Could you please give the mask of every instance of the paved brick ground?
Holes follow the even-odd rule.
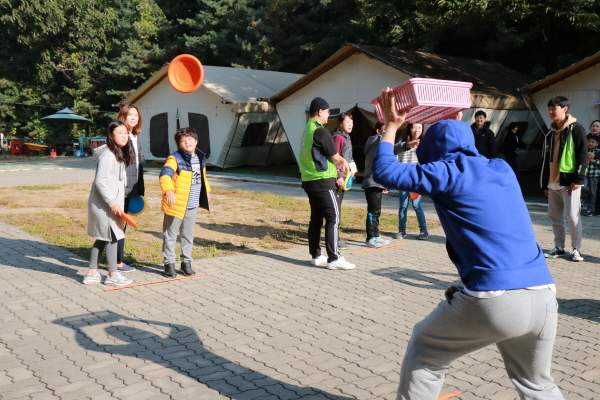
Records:
[[[445,252],[443,231],[434,230],[429,241],[408,240],[404,246],[353,255],[347,253],[366,249],[356,242],[344,254],[359,266],[354,271],[333,271],[309,266],[305,248],[197,261],[197,271],[209,276],[107,292],[105,285],[82,285],[79,280],[86,269],[86,260],[12,227],[0,223],[0,295],[4,310],[0,315],[0,398],[7,399],[291,399],[393,399],[398,379],[398,370],[412,326],[426,315],[443,297],[443,290],[457,279]],[[560,308],[559,329],[555,352],[554,376],[567,399],[600,399],[600,350],[597,340],[600,329],[600,294],[597,270],[600,253],[597,244],[600,218],[585,218],[584,262],[574,263],[562,258],[549,261],[558,286]],[[450,372],[442,393],[458,390],[464,392],[455,399],[517,399],[517,394],[505,374],[498,352],[492,346],[457,361]],[[544,211],[532,208],[532,218],[540,244],[551,247],[551,234]],[[161,280],[158,267],[130,274],[137,282]]]
[[[354,255],[348,253],[367,249],[357,242],[343,253],[359,266],[353,271],[333,271],[309,266],[306,248],[198,261],[195,270],[209,276],[107,292],[105,285],[82,285],[80,281],[87,268],[87,260],[0,222],[0,297],[4,310],[0,314],[0,399],[209,399],[262,400],[323,399],[394,399],[401,359],[413,325],[427,315],[443,297],[443,290],[458,279],[445,253],[443,230],[431,230],[430,241],[406,240],[406,245]],[[553,375],[567,399],[600,399],[600,279],[598,275],[600,217],[584,218],[584,262],[575,263],[562,258],[548,261],[557,283],[560,309]],[[442,394],[458,390],[457,400],[512,400],[518,398],[494,346],[458,360],[449,373]],[[539,242],[546,249],[552,247],[552,235],[544,208],[529,209]],[[162,279],[158,266],[130,274],[138,283]],[[288,193],[297,195],[296,189],[287,188]]]

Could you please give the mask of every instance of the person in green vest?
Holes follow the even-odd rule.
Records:
[[[338,205],[336,185],[338,176],[335,164],[342,164],[342,169],[345,174],[349,171],[349,164],[338,152],[330,132],[323,125],[327,123],[330,112],[328,103],[322,97],[315,97],[309,107],[309,119],[304,129],[301,144],[299,162],[303,188],[307,194],[310,203],[311,213],[308,231],[309,251],[312,257],[311,264],[317,266],[325,266],[329,269],[336,270],[347,270],[355,268],[355,265],[348,262],[340,254],[338,248],[338,232],[340,211]],[[320,239],[324,218],[325,220],[325,242],[327,257],[321,254]]]
[[[582,237],[581,204],[581,188],[585,181],[585,176],[589,161],[588,156],[586,130],[569,112],[570,102],[565,96],[556,96],[548,101],[548,110],[549,116],[552,121],[549,132],[545,135],[541,184],[545,194],[548,198],[548,214],[552,224],[555,248],[545,253],[545,258],[555,258],[566,255],[565,247],[566,237],[566,226],[568,222],[571,239],[572,251],[570,255],[571,260],[577,262],[585,260],[581,254]]]

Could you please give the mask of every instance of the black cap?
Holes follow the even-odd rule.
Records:
[[[314,114],[320,110],[326,110],[330,108],[329,105],[323,98],[319,97],[315,97],[311,102],[310,104],[309,111],[310,114]]]

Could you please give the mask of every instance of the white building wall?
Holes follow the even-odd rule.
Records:
[[[532,98],[547,126],[549,127],[551,122],[547,112],[547,104],[550,99],[557,96],[565,96],[570,100],[571,106],[569,112],[588,130],[593,120],[600,119],[600,105],[596,104],[600,96],[600,64],[597,65],[568,78],[533,94]]]

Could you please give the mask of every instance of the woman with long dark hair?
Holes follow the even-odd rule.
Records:
[[[421,206],[421,195],[415,198],[410,196],[409,191],[399,191],[399,212],[398,216],[399,222],[399,232],[392,237],[396,239],[401,239],[406,237],[406,233],[407,213],[409,201],[412,201],[412,205],[417,217],[420,230],[419,236],[417,238],[421,240],[426,240],[428,236],[425,214]],[[408,135],[407,140],[397,156],[399,162],[416,164],[418,161],[416,154],[416,149],[420,139],[424,133],[424,124],[407,124]]]
[[[352,144],[350,134],[353,128],[353,118],[351,113],[347,112],[343,112],[338,117],[336,129],[332,134],[334,143],[339,154],[349,163],[353,163]],[[344,195],[344,191],[343,189],[346,176],[341,169],[341,164],[336,166],[338,174],[337,185],[337,200],[340,219],[341,221],[341,205]],[[338,249],[348,249],[348,245],[339,238],[339,232],[338,234]]]
[[[124,238],[123,222],[120,217],[124,208],[124,197],[126,178],[126,166],[133,164],[133,158],[128,145],[129,135],[125,124],[120,121],[113,121],[108,124],[107,144],[94,150],[94,156],[98,162],[95,177],[88,201],[88,235],[95,239],[91,252],[89,270],[87,274],[83,279],[83,284],[92,284],[99,283],[104,280],[104,284],[119,286],[131,284],[132,280],[121,275],[117,268],[117,242]],[[105,249],[109,271],[109,277],[104,277],[98,271],[98,260]]]
[[[127,183],[125,190],[125,199],[124,212],[128,212],[130,199],[137,196],[144,196],[145,190],[143,176],[143,165],[144,159],[139,138],[141,133],[142,121],[142,117],[138,108],[133,104],[126,104],[121,107],[116,120],[124,122],[129,133],[129,148],[134,162],[126,167]],[[124,260],[124,238],[118,242],[117,263],[117,267],[120,272],[134,272],[136,268],[125,263]]]

